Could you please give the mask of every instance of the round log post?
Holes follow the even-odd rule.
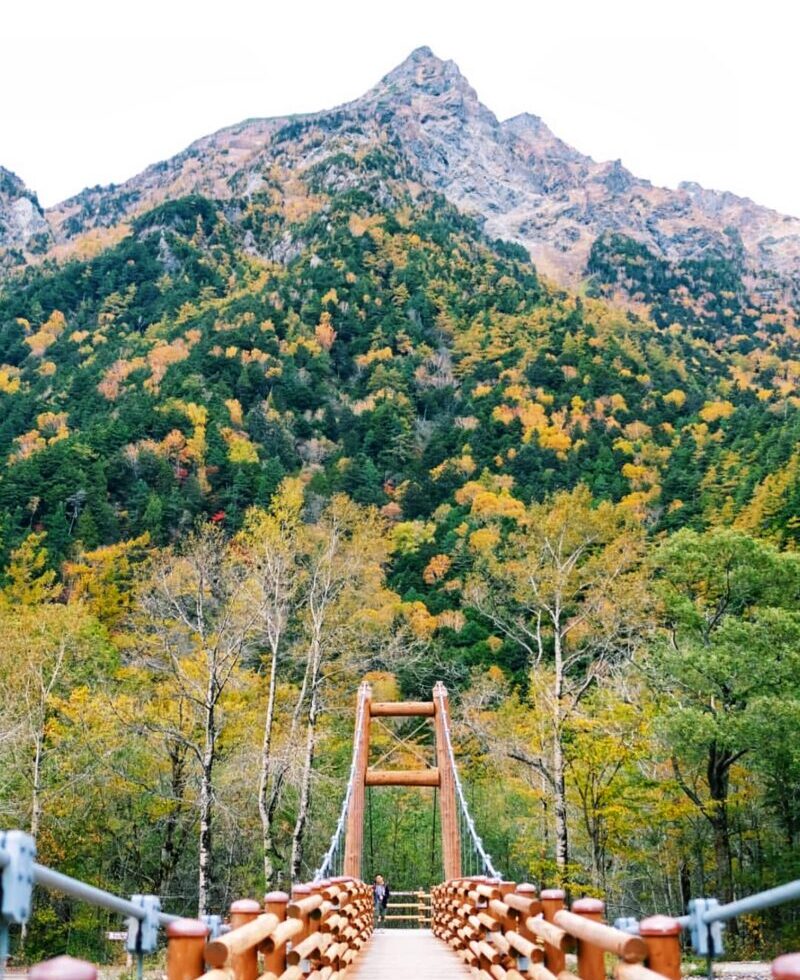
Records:
[[[286,956],[286,945],[285,943],[269,952],[263,949],[264,961],[264,972],[280,976],[287,968]],[[286,920],[286,910],[289,899],[288,893],[281,891],[274,891],[266,894],[264,898],[264,908],[265,912],[276,915],[281,923]]]
[[[662,915],[655,915],[640,921],[640,934],[647,946],[647,964],[650,969],[673,980],[681,980],[681,946],[680,941],[681,925],[675,918]]]
[[[519,883],[516,888],[515,893],[525,898],[536,899],[538,892],[536,886],[529,883]],[[526,926],[526,915],[521,915],[518,922],[515,927],[516,931],[525,939],[531,942],[536,942],[536,938]],[[532,955],[532,962],[542,962],[544,958],[544,952],[537,946]],[[522,961],[528,959],[524,957],[518,957],[518,968],[520,972],[524,972],[529,968],[529,964]]]
[[[202,975],[205,969],[204,956],[205,943],[210,929],[199,920],[189,919],[180,919],[169,924],[166,929],[167,941],[167,980],[195,980]]]
[[[544,889],[541,894],[543,917],[546,921],[552,923],[556,912],[564,908],[565,892],[561,889]],[[565,969],[565,953],[551,944],[545,944],[545,962],[548,970],[556,976]]]
[[[258,963],[258,947],[256,946],[242,953],[232,955],[230,965],[237,980],[256,980],[260,975]],[[241,899],[233,902],[230,908],[230,925],[232,930],[251,922],[261,914],[261,907],[257,901],[250,899]]]
[[[498,885],[501,896],[501,900],[504,900],[506,895],[514,893],[517,887],[516,882],[501,880]],[[514,917],[508,913],[501,921],[501,927],[503,932],[514,927]]]
[[[773,980],[800,980],[800,953],[793,953],[780,956],[773,961],[771,969]]]
[[[297,884],[292,887],[291,896],[291,901],[301,900],[310,896],[313,892],[309,884]],[[297,945],[310,935],[312,929],[312,925],[310,916],[305,914],[300,917],[304,928],[293,940],[293,945]],[[301,964],[304,973],[306,964]]]
[[[578,962],[578,973],[582,980],[605,980],[605,970],[604,953],[601,948],[582,940],[578,940],[577,946]],[[596,922],[603,922],[604,903],[600,900],[593,898],[581,898],[572,903],[572,912]]]
[[[32,967],[29,974],[30,980],[97,980],[97,969],[90,963],[67,956],[60,956]]]
[[[447,690],[439,680],[433,690],[436,762],[439,773],[439,794],[443,868],[445,880],[459,879],[461,875],[461,844],[455,782],[455,775],[452,770],[447,744],[446,732],[449,728],[449,711]]]
[[[364,681],[359,690],[359,703],[357,709],[361,726],[359,741],[354,749],[354,782],[347,817],[343,866],[345,873],[356,878],[362,874],[362,862],[367,771],[369,763],[371,702],[371,686]]]
[[[325,891],[332,886],[333,882],[329,879],[324,879],[310,885],[310,894],[324,896]],[[319,931],[321,927],[321,920],[319,916],[320,910],[318,909],[310,916],[309,929],[309,933]]]

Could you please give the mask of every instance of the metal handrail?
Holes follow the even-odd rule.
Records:
[[[727,921],[737,916],[769,908],[782,903],[796,900],[800,900],[800,878],[793,881],[753,895],[708,910],[701,915],[702,921],[707,924],[715,922]],[[681,917],[679,921],[688,920],[689,916]]]
[[[20,831],[0,832],[0,894],[2,901],[0,908],[0,979],[4,976],[9,944],[9,928],[12,924],[23,925],[28,921],[31,910],[32,890],[35,885],[60,892],[75,899],[126,917],[128,921],[128,951],[136,955],[137,976],[143,976],[143,955],[156,950],[158,929],[178,920],[179,917],[161,911],[159,897],[151,895],[135,895],[129,900],[33,861],[36,844],[30,835]]]
[[[144,908],[116,895],[56,871],[38,863],[33,864],[33,874],[35,883],[49,889],[59,891],[71,897],[125,916],[136,918],[140,922],[145,920],[147,914]],[[159,924],[163,926],[178,920],[180,916],[159,912],[156,916]]]
[[[692,899],[688,904],[688,914],[676,917],[675,922],[688,931],[692,948],[696,955],[705,956],[708,962],[708,977],[712,977],[712,960],[724,953],[723,933],[724,923],[741,915],[760,911],[788,902],[800,900],[800,879],[721,905],[713,898]],[[624,917],[616,920],[615,925],[622,930],[634,935],[640,934],[640,924],[635,918]]]

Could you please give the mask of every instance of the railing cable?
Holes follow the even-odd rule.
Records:
[[[494,878],[501,877],[493,865],[491,857],[484,848],[482,839],[478,834],[473,820],[470,814],[464,794],[456,765],[451,739],[447,712],[443,702],[443,694],[435,690],[433,696],[439,700],[439,708],[441,712],[445,745],[454,780],[458,800],[475,853],[480,859],[485,873]]]

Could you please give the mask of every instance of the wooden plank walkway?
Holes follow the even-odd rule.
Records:
[[[393,977],[412,977],[416,980],[447,980],[470,977],[471,973],[459,957],[440,940],[434,937],[430,930],[393,928],[376,931],[348,974],[352,980],[375,980]]]

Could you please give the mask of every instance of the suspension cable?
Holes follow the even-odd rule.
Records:
[[[349,806],[355,783],[356,771],[356,765],[366,709],[368,685],[362,684],[360,689],[356,723],[353,740],[353,752],[349,777],[337,825],[331,840],[329,848],[325,855],[321,864],[312,877],[314,882],[324,879],[330,872],[346,823]]]
[[[365,880],[371,880],[374,875],[374,866],[375,868],[374,853],[373,822],[373,811],[372,788],[371,786],[367,788],[368,812],[369,848],[369,863],[368,868],[369,874],[365,876],[362,859],[362,878]]]
[[[456,765],[450,734],[448,716],[443,703],[443,695],[440,691],[436,691],[435,696],[439,701],[445,744],[449,762],[453,773],[457,797],[475,853],[479,856],[485,873],[494,878],[501,877],[493,865],[491,857],[484,848],[482,839],[478,834],[466,802]]]

